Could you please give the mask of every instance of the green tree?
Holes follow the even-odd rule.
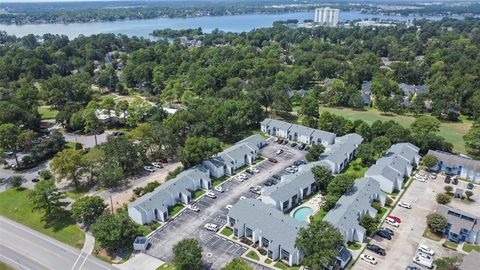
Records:
[[[431,116],[422,116],[418,118],[409,126],[411,130],[414,135],[423,136],[427,136],[439,132],[440,125],[440,121],[436,118]]]
[[[428,169],[430,169],[437,165],[438,161],[437,157],[431,154],[428,154],[424,156],[422,160],[422,164]]]
[[[182,240],[173,246],[173,264],[177,270],[199,270],[203,267],[202,256],[202,249],[199,243],[194,239],[188,238]]]
[[[305,124],[310,127],[316,127],[319,116],[319,104],[317,99],[311,95],[307,95],[302,99],[300,107],[300,115],[304,117],[304,124]]]
[[[472,125],[468,132],[463,136],[464,141],[468,151],[474,155],[480,155],[480,120],[479,120],[473,125]]]
[[[372,234],[376,232],[378,228],[379,223],[377,219],[373,218],[370,215],[366,214],[360,218],[360,226],[361,226],[366,229],[369,234]]]
[[[98,175],[98,179],[100,183],[103,187],[109,187],[107,188],[113,187],[119,185],[125,178],[124,172],[123,172],[122,168],[117,165],[106,163],[101,169]]]
[[[319,160],[321,153],[322,155],[325,150],[325,148],[324,146],[320,144],[315,144],[317,145],[312,145],[308,151],[307,155],[306,156],[306,160],[310,162],[317,161]]]
[[[383,156],[386,151],[390,148],[391,144],[391,142],[389,138],[385,136],[381,136],[374,138],[371,142],[371,146],[372,146],[375,152],[377,157]]]
[[[358,147],[355,153],[356,157],[361,159],[363,165],[369,166],[375,162],[376,151],[375,150],[371,143],[363,143],[358,146]]]
[[[86,110],[83,116],[84,120],[84,131],[87,133],[94,134],[95,144],[96,145],[98,145],[97,139],[97,135],[100,130],[102,129],[102,125],[100,121],[97,117],[94,110]]]
[[[181,151],[179,159],[182,162],[183,166],[187,168],[198,164],[204,160],[209,158],[222,150],[221,143],[217,138],[199,137],[188,137],[185,142],[185,145]]]
[[[329,223],[321,220],[313,220],[308,227],[300,229],[294,246],[304,252],[304,256],[302,264],[313,270],[320,270],[331,264],[331,263],[338,254],[344,242],[343,237],[337,229]]]
[[[103,199],[98,196],[85,196],[75,201],[72,205],[72,215],[78,223],[83,223],[87,225],[91,225],[95,222],[97,218],[103,214],[107,205],[103,201]]]
[[[438,195],[437,193],[436,199],[437,203],[442,204],[447,204],[451,202],[451,197],[448,195],[443,193],[439,193]]]
[[[120,250],[127,248],[130,248],[135,237],[139,235],[139,230],[137,225],[130,219],[128,215],[122,212],[121,213],[113,214],[106,212],[99,217],[91,227],[92,234],[102,247],[106,248],[106,249],[115,251]]]
[[[385,98],[378,100],[376,103],[377,108],[381,111],[386,115],[388,112],[392,112],[395,106],[395,103],[389,98]]]
[[[470,199],[474,194],[472,191],[468,190],[464,192],[466,193],[465,194],[468,200],[470,200]]]
[[[58,180],[66,179],[68,181],[72,182],[77,190],[79,189],[80,185],[80,179],[84,172],[83,168],[84,169],[82,160],[83,152],[80,150],[70,149],[66,149],[60,152],[53,158],[50,166],[53,172],[59,176]]]
[[[435,269],[440,270],[458,270],[459,268],[457,267],[458,263],[458,258],[456,257],[451,258],[447,257],[441,257],[443,258],[439,258],[434,261]]]
[[[453,187],[449,185],[445,185],[447,186],[444,186],[444,191],[445,189],[446,194],[451,194],[453,190]]]
[[[13,124],[7,123],[8,124],[4,124],[0,125],[0,147],[6,150],[12,151],[14,157],[16,161],[17,167],[20,167],[17,155],[17,151],[16,149],[19,145],[19,136],[21,135],[21,131],[19,127]]]
[[[132,141],[128,139],[124,136],[119,136],[117,137],[110,137],[106,143],[101,146],[105,153],[105,164],[109,164],[119,166],[123,171],[124,175],[132,175],[141,170],[146,159],[145,154],[141,146],[136,144]]]
[[[340,195],[327,193],[323,198],[322,200],[321,207],[322,211],[327,212],[334,208],[336,204],[340,197]]]
[[[24,177],[19,175],[16,175],[9,178],[9,181],[13,188],[20,188],[24,181],[25,183],[25,179]]]
[[[432,213],[432,214],[427,215],[427,226],[431,228],[433,230],[437,232],[440,232],[444,230],[448,225],[447,220],[441,215],[436,213]]]
[[[245,261],[239,258],[235,258],[222,268],[222,270],[253,270],[253,268]]]
[[[331,169],[325,166],[316,166],[311,169],[311,170],[317,183],[320,190],[325,191],[330,182],[332,181],[334,177],[331,172]]]
[[[334,177],[334,178],[330,183],[327,188],[328,195],[329,194],[334,194],[340,196],[344,194],[348,189],[352,187],[356,178],[357,177],[353,174],[343,173],[345,174],[340,174]]]
[[[69,203],[62,201],[65,197],[64,193],[59,191],[55,185],[54,180],[42,180],[37,183],[29,194],[29,198],[32,202],[34,206],[33,210],[45,212],[44,213],[43,219],[48,222],[47,223],[65,219],[66,212],[64,208]]]

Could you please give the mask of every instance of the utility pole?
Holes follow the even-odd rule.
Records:
[[[110,199],[111,211],[112,215],[114,213],[113,208],[113,204],[112,197],[110,194]]]

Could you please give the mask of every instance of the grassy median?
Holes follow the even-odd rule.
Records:
[[[57,240],[74,247],[78,248],[82,248],[85,240],[84,232],[78,227],[74,223],[70,218],[59,224],[46,225],[42,218],[42,213],[37,211],[32,211],[33,205],[31,201],[29,200],[28,195],[30,191],[25,189],[10,189],[0,193],[0,215],[8,218],[24,225],[39,232],[47,235]]]

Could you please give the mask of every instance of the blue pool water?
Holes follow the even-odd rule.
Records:
[[[296,210],[295,210],[293,214],[293,218],[299,221],[306,221],[308,217],[312,214],[313,210],[309,207],[301,207]]]

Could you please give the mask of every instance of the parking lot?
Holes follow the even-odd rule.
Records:
[[[274,174],[283,174],[284,169],[289,166],[296,160],[304,158],[306,152],[291,147],[287,145],[279,145],[270,140],[268,145],[261,150],[261,155],[265,157],[273,157],[278,160],[278,163],[273,163],[266,160],[255,166],[260,172],[251,176],[248,180],[240,182],[232,178],[221,185],[226,192],[220,193],[215,191],[218,198],[214,199],[204,196],[195,203],[200,209],[199,213],[187,209],[182,212],[175,218],[160,228],[152,234],[150,240],[152,244],[147,253],[164,261],[171,262],[173,256],[172,251],[173,246],[182,239],[189,238],[196,238],[202,246],[203,250],[203,258],[206,269],[219,269],[233,259],[242,255],[248,249],[203,228],[206,223],[213,223],[221,227],[226,224],[226,217],[228,213],[225,205],[234,205],[241,196],[252,198],[258,196],[248,191],[250,187],[261,185]],[[274,154],[279,149],[283,149],[283,153],[279,155]],[[259,265],[252,265],[257,269],[264,269]]]
[[[437,186],[440,179],[434,180],[429,178],[426,182],[422,182],[414,180],[403,196],[400,201],[404,201],[408,202],[412,205],[412,209],[406,209],[398,206],[394,208],[391,214],[401,219],[400,227],[396,228],[385,223],[381,226],[392,229],[395,233],[391,240],[384,239],[376,235],[371,243],[380,246],[386,250],[386,256],[381,256],[365,249],[363,253],[367,254],[374,257],[378,262],[377,266],[371,265],[364,261],[358,260],[352,268],[357,270],[370,269],[386,269],[397,270],[404,269],[409,265],[415,265],[412,261],[419,244],[425,244],[436,252],[434,259],[442,257],[453,256],[461,256],[460,253],[442,247],[440,242],[435,241],[422,237],[426,227],[426,216],[435,211],[437,204],[435,200]]]

